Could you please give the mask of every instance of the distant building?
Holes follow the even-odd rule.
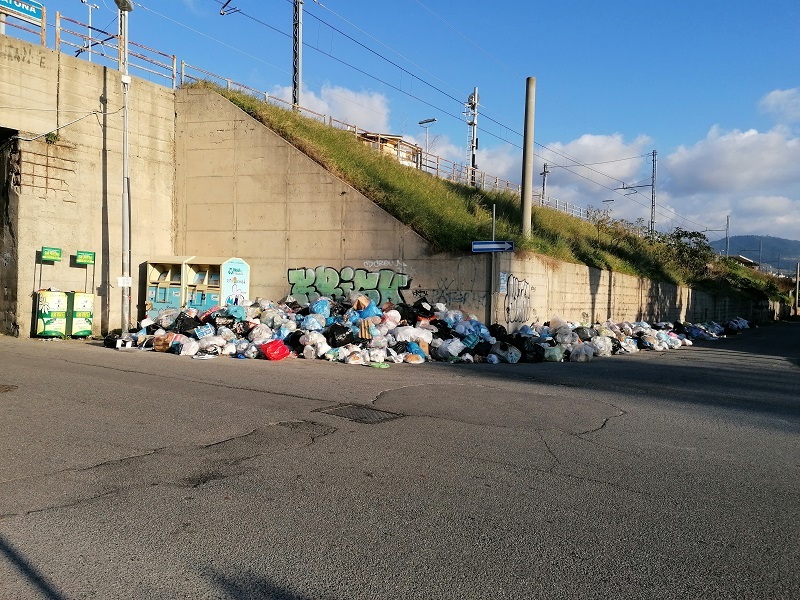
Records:
[[[760,265],[756,262],[748,258],[741,255],[738,255],[729,257],[730,259],[754,270],[758,269]]]
[[[394,158],[403,165],[419,168],[422,151],[420,147],[404,140],[402,135],[367,132],[359,132],[358,137],[361,142],[385,154]]]

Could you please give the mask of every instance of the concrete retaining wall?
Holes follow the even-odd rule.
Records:
[[[30,333],[34,299],[32,293],[41,288],[95,292],[95,334],[120,325],[121,295],[115,279],[121,274],[122,98],[119,72],[8,37],[0,36],[0,127],[4,128],[6,166],[3,170],[3,203],[9,206],[0,237],[0,280],[5,289],[0,305],[0,331]],[[172,224],[174,188],[174,91],[133,77],[130,95],[131,219],[132,265],[138,264],[154,254],[171,254],[175,242]],[[41,264],[38,253],[42,246],[62,248],[62,262]],[[71,258],[79,249],[96,252],[95,268],[76,266]],[[60,127],[57,140],[40,138],[34,141],[8,140],[13,133],[29,139]],[[12,175],[8,166],[9,152],[18,156],[16,173]],[[134,271],[134,286],[138,286],[138,274]],[[68,123],[90,114],[72,125]]]
[[[134,274],[134,315],[144,315],[144,294],[139,290],[144,263],[152,257],[171,255],[238,256],[251,264],[251,296],[278,299],[290,293],[302,300],[359,291],[380,302],[426,299],[474,313],[484,320],[505,323],[510,329],[557,314],[569,319],[723,320],[735,316],[770,318],[769,306],[755,307],[749,302],[708,296],[693,290],[556,261],[538,255],[437,254],[425,240],[267,128],[209,89],[172,90],[134,78],[130,96],[132,238]],[[30,334],[35,291],[41,288],[95,291],[95,334],[120,326],[121,293],[115,282],[121,271],[121,90],[119,72],[0,35],[0,223],[0,332]],[[38,254],[43,245],[62,248],[64,261],[42,264]],[[95,268],[78,266],[72,258],[78,249],[97,252]],[[24,141],[62,126],[57,139]]]
[[[355,289],[369,294],[377,301],[426,299],[475,313],[486,321],[505,323],[510,329],[559,314],[570,320],[724,320],[738,315],[754,318],[753,307],[749,301],[715,297],[686,288],[564,262],[532,254],[465,255],[435,254],[428,243],[346,183],[338,179],[266,127],[209,89],[190,89],[177,92],[176,194],[177,198],[177,255],[239,256],[252,265],[251,296],[277,300],[289,292],[302,301],[324,295],[343,295]],[[508,292],[499,292],[502,272]]]

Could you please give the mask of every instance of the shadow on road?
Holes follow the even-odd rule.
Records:
[[[214,573],[211,577],[214,584],[231,600],[311,600],[311,596],[304,595],[293,591],[288,588],[271,582],[265,577],[252,573],[245,573],[237,575]],[[320,597],[315,595],[315,600],[334,600],[331,596]]]
[[[0,554],[15,568],[39,591],[41,595],[50,600],[66,600],[66,597],[56,590],[36,568],[28,562],[24,556],[10,545],[1,535],[0,537]]]
[[[641,355],[598,358],[589,363],[556,363],[501,365],[474,365],[469,369],[481,378],[560,386],[584,395],[600,392],[630,396],[640,395],[654,401],[698,405],[789,419],[797,426],[800,421],[800,403],[797,392],[800,381],[800,322],[746,330],[739,335],[710,342],[701,342],[695,347]]]

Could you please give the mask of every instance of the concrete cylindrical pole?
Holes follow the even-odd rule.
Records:
[[[800,262],[798,262],[796,269],[796,277],[795,300],[795,316],[800,316]]]
[[[531,232],[532,206],[533,182],[534,136],[535,95],[536,83],[535,77],[528,77],[526,81],[526,97],[523,154],[522,183],[521,195],[522,211],[522,234],[527,237]]]

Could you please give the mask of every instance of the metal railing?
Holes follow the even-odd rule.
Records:
[[[98,28],[89,26],[56,12],[55,27],[55,51],[62,52],[64,47],[73,48],[75,56],[85,55],[99,58],[101,63],[119,66],[121,59],[121,47],[119,34],[108,32]],[[177,59],[175,55],[170,55],[129,40],[129,68],[152,75],[169,82],[169,86],[175,89],[177,82]],[[78,27],[84,31],[77,31]]]
[[[2,25],[4,28],[9,26],[17,30],[33,34],[38,37],[38,43],[43,46],[47,47],[46,38],[47,33],[46,26],[46,9],[43,5],[41,9],[42,19],[41,25],[39,29],[33,29],[32,24],[20,18],[12,12],[8,12],[5,10],[0,10],[0,16],[2,16]]]
[[[172,90],[179,85],[206,80],[219,83],[227,89],[243,92],[263,101],[298,113],[336,128],[349,131],[380,152],[396,157],[399,162],[427,173],[438,178],[484,190],[505,191],[521,195],[521,185],[484,172],[462,163],[458,163],[426,151],[416,144],[407,141],[398,136],[388,136],[366,130],[354,125],[314,111],[265,92],[191,65],[181,59],[178,73],[176,56],[167,54],[129,40],[129,67],[167,81]],[[55,51],[62,52],[64,47],[73,48],[75,56],[97,57],[101,63],[119,66],[121,61],[120,35],[92,27],[56,12],[54,28],[55,34]],[[549,207],[588,221],[588,209],[549,197],[543,199],[538,195],[540,205]],[[40,45],[47,47],[46,19],[43,20],[41,32],[10,21],[5,24],[40,36]]]

